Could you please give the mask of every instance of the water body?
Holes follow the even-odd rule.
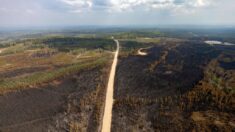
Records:
[[[207,43],[205,44],[214,45],[229,45],[227,46],[231,45],[235,45],[235,44],[227,42],[223,42],[215,40],[208,40],[203,42]]]

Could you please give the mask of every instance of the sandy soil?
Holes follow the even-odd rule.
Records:
[[[142,52],[143,48],[140,48],[138,51],[138,55],[145,56],[148,54],[144,52]]]
[[[5,50],[8,48],[0,48],[0,54]]]
[[[116,69],[118,58],[119,48],[119,44],[118,40],[115,40],[115,41],[117,45],[117,50],[116,50],[112,66],[110,73],[108,84],[106,95],[105,106],[103,119],[102,126],[102,132],[110,132],[111,130],[112,115],[113,99],[114,83],[114,81]]]

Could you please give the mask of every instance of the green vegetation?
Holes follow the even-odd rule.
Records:
[[[126,40],[122,40],[121,42],[120,40],[120,45],[122,50],[120,52],[120,56],[122,57],[126,57],[130,55],[135,55],[140,48],[147,48],[153,46],[153,44],[143,43],[142,43],[135,41]]]
[[[31,86],[34,86],[43,83],[51,81],[57,78],[62,77],[69,74],[76,73],[82,70],[87,69],[91,69],[98,66],[104,65],[107,60],[108,59],[102,58],[95,61],[94,61],[83,63],[74,64],[70,66],[58,69],[54,71],[46,72],[42,72],[36,73],[32,75],[26,77],[22,77],[18,78],[1,80],[0,83],[0,93],[1,93],[8,90],[12,90],[24,88]]]
[[[48,36],[43,38],[37,39],[28,39],[17,41],[11,44],[7,47],[2,50],[0,58],[0,71],[4,71],[0,75],[6,76],[4,78],[0,78],[0,90],[1,92],[24,88],[37,85],[42,83],[49,82],[57,78],[59,78],[65,75],[78,72],[83,69],[92,68],[97,66],[102,65],[107,61],[110,53],[106,52],[107,50],[111,51],[115,49],[116,46],[113,40],[109,39],[86,38],[54,36]],[[33,70],[36,65],[40,69],[45,69],[36,73],[37,70]]]
[[[124,32],[113,34],[114,37],[118,39],[134,39],[144,37],[159,37],[164,35],[159,31],[132,31],[130,32]]]
[[[7,48],[2,51],[1,55],[4,55],[17,53],[22,52],[28,48],[22,44],[18,44]]]
[[[145,47],[150,46],[150,45],[137,42],[133,41],[121,41],[120,44],[121,42],[122,51],[131,51],[136,50],[140,48],[144,48]]]
[[[94,49],[114,50],[116,46],[114,41],[110,39],[92,38],[82,38],[70,37],[66,37],[64,38],[52,38],[43,40],[42,43],[46,43],[45,44],[52,48],[56,48],[60,50],[61,51],[69,51],[75,48],[79,48]]]
[[[40,118],[51,118],[48,121],[39,122],[27,125],[25,129],[41,127],[45,130],[49,126],[50,131],[97,131],[100,127],[103,112],[105,96],[111,61],[112,51],[116,50],[116,45],[111,38],[112,36],[120,41],[120,51],[117,72],[115,78],[114,100],[112,123],[112,131],[196,131],[235,131],[235,126],[234,122],[235,98],[235,47],[218,45],[211,46],[204,43],[205,40],[218,40],[224,42],[235,43],[234,31],[221,31],[212,29],[209,31],[194,29],[147,29],[125,29],[105,29],[101,30],[91,29],[87,31],[74,31],[63,33],[59,33],[32,35],[27,35],[22,38],[8,38],[0,42],[0,93],[7,96],[0,96],[0,104],[4,107],[0,111],[1,118],[0,123],[3,127]],[[149,54],[142,56],[137,54],[139,49]],[[6,129],[0,127],[0,131],[5,131]],[[13,130],[17,130],[20,127],[16,126]],[[24,130],[25,126],[20,126]]]

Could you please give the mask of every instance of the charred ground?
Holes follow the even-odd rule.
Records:
[[[103,39],[99,40],[95,39],[74,38],[68,37],[59,38],[50,37],[48,38],[32,39],[16,42],[13,44],[8,44],[0,55],[0,125],[0,131],[16,131],[20,132],[35,131],[96,131],[100,130],[100,123],[102,119],[106,87],[110,66],[112,62],[112,55],[110,52],[115,48],[114,41],[107,39]]]
[[[113,108],[112,127],[112,131],[116,132],[123,131],[149,131],[224,131],[229,132],[235,130],[234,115],[235,72],[234,68],[235,56],[235,49],[234,45],[227,46],[223,45],[208,45],[203,42],[207,40],[214,40],[224,42],[234,43],[234,29],[160,29],[150,28],[144,29],[120,28],[104,28],[106,29],[69,31],[44,33],[38,34],[33,33],[21,36],[17,33],[16,37],[7,34],[0,38],[0,131],[90,131],[92,132],[100,130],[101,121],[103,113],[106,85],[113,56],[112,53],[116,48],[115,43],[110,38],[114,38],[120,41],[120,48],[119,63],[117,69],[115,84],[115,100]],[[138,54],[139,49],[148,55]]]
[[[199,41],[187,41],[178,43],[176,42],[157,43],[157,44],[152,43],[142,46],[151,48],[146,49],[148,55],[146,56],[135,55],[134,51],[136,52],[135,48],[127,54],[126,46],[129,41],[123,41],[121,45],[124,50],[123,56],[120,56],[120,60],[118,65],[117,72],[115,90],[115,101],[113,113],[113,121],[112,130],[115,131],[191,131],[230,131],[234,130],[234,124],[233,120],[234,116],[234,92],[230,92],[234,87],[234,69],[230,68],[234,66],[230,64],[232,60],[226,59],[229,63],[226,63],[230,69],[224,69],[219,66],[224,65],[221,61],[225,59],[224,55],[230,56],[230,58],[234,58],[234,46],[229,47],[219,46],[220,47],[207,45]],[[226,76],[228,76],[226,81]]]

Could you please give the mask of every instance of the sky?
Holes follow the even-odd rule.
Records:
[[[109,25],[235,25],[235,0],[0,0],[0,27],[34,26],[67,26],[90,25],[100,25],[104,26]]]

